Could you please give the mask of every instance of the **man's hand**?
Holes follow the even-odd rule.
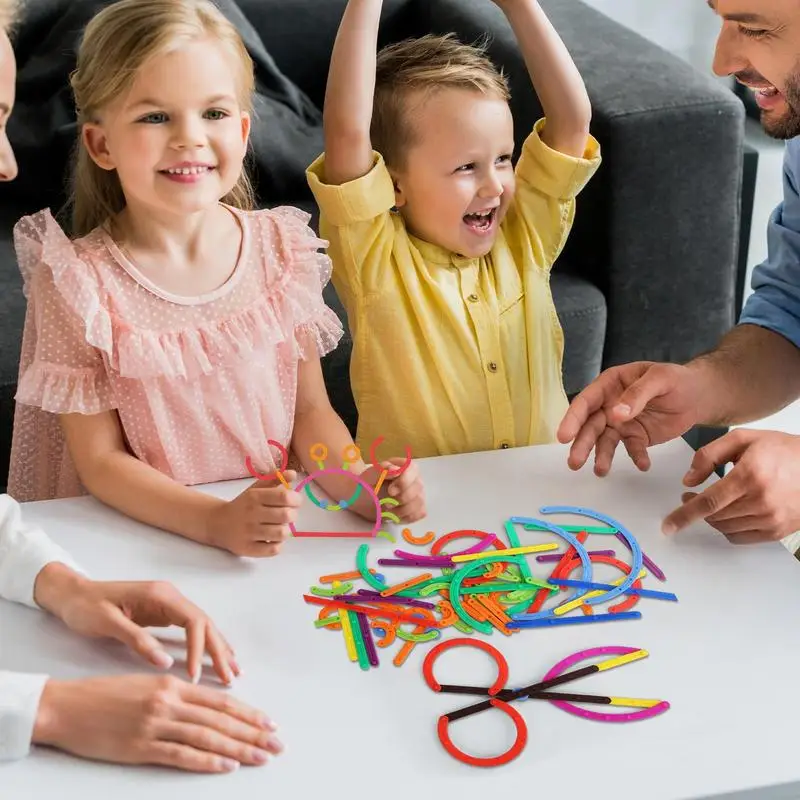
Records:
[[[631,459],[640,470],[645,471],[651,466],[647,448],[679,437],[700,421],[698,407],[703,388],[700,372],[691,366],[638,362],[607,369],[573,400],[557,432],[560,443],[572,443],[568,463],[572,470],[583,468],[593,449],[595,453],[595,474],[605,476],[610,470],[617,445],[622,441]]]
[[[702,518],[726,536],[734,544],[748,544],[780,540],[800,529],[800,437],[781,433],[737,429],[698,451],[684,480],[688,487],[697,486],[709,478],[716,468],[729,462],[735,465],[726,476],[701,493],[689,492],[683,496],[683,505],[665,519],[663,529],[665,533],[673,533]]]
[[[84,758],[117,763],[162,765],[195,772],[212,773],[229,772],[242,765],[263,765],[270,755],[277,755],[284,749],[274,734],[275,725],[260,712],[235,700],[219,690],[189,684],[169,676],[123,676],[70,681],[48,681],[42,694],[33,733],[33,743],[54,747]]]
[[[35,586],[35,599],[39,605],[61,619],[70,629],[89,637],[107,637],[121,641],[155,665],[164,669],[171,667],[174,660],[165,652],[161,643],[143,628],[177,626],[186,629],[187,649],[187,667],[190,677],[196,682],[200,679],[204,650],[211,656],[216,673],[228,685],[240,671],[231,648],[206,614],[181,594],[173,585],[163,582],[98,582],[85,579],[58,562],[45,567],[38,575]]]

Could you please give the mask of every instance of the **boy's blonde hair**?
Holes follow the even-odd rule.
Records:
[[[75,100],[79,125],[98,121],[99,112],[130,89],[138,71],[149,59],[170,51],[177,42],[209,37],[227,47],[236,61],[239,74],[239,102],[244,110],[251,112],[254,87],[253,63],[236,29],[210,0],[121,0],[97,13],[87,26],[78,52],[77,67],[70,78]],[[125,199],[116,170],[103,170],[94,163],[84,145],[79,141],[72,175],[72,232],[75,237],[85,235],[125,207]],[[243,168],[239,181],[223,201],[233,206],[248,210],[254,207],[254,194],[247,171]]]
[[[18,0],[0,0],[0,29],[10,34],[17,20],[19,12],[19,4]]]
[[[510,100],[510,94],[507,80],[486,54],[485,45],[465,45],[453,33],[443,36],[430,34],[419,38],[405,40],[385,47],[377,54],[376,83],[371,131],[373,147],[380,152],[389,166],[400,167],[407,148],[415,143],[416,135],[411,120],[407,101],[408,95],[414,92],[433,93],[441,89],[468,89]]]

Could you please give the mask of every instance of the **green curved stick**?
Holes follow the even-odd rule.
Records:
[[[315,586],[310,587],[311,594],[321,597],[327,598],[331,598],[335,596],[349,593],[353,588],[354,584],[350,582],[341,584],[337,589],[327,589]]]
[[[536,590],[520,589],[507,593],[506,597],[500,601],[510,605],[522,603],[530,603],[536,595]]]
[[[364,581],[373,589],[379,592],[384,591],[387,587],[386,583],[379,582],[369,570],[367,566],[367,558],[369,550],[369,545],[363,544],[359,546],[356,555],[356,566]],[[429,581],[396,593],[395,596],[400,597],[407,597],[414,598],[419,596],[419,591],[428,585],[442,579],[434,578]]]
[[[399,626],[396,631],[397,637],[405,641],[417,643],[428,642],[440,638],[441,634],[440,629],[432,630],[422,633],[409,633],[402,630]]]
[[[458,570],[453,577],[450,589],[450,602],[459,617],[468,625],[486,635],[492,635],[493,627],[489,623],[474,619],[463,606],[460,600],[463,582],[469,575],[487,564],[498,562],[510,562],[519,564],[520,556],[496,555],[489,555],[473,562]]]
[[[427,597],[436,592],[442,589],[450,589],[451,580],[449,579],[436,578],[429,581],[424,584],[420,584],[421,587],[418,593],[420,597]]]
[[[351,507],[357,500],[361,493],[363,487],[360,483],[356,485],[356,489],[350,499],[339,504],[333,505],[327,504],[326,501],[322,501],[315,497],[311,489],[311,483],[305,485],[305,492],[309,499],[318,507],[324,510],[335,512]]]

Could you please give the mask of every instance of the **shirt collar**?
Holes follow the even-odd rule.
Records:
[[[410,234],[408,235],[426,262],[449,267],[464,268],[474,264],[478,259],[459,255],[437,245],[422,240]]]

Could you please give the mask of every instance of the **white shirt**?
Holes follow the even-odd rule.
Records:
[[[48,563],[59,562],[77,570],[72,560],[64,550],[50,540],[42,530],[23,525],[20,506],[8,495],[0,494],[0,597],[35,608],[34,587],[37,575]],[[0,760],[24,757],[29,751],[37,712],[42,691],[49,676],[6,672],[0,671]]]

